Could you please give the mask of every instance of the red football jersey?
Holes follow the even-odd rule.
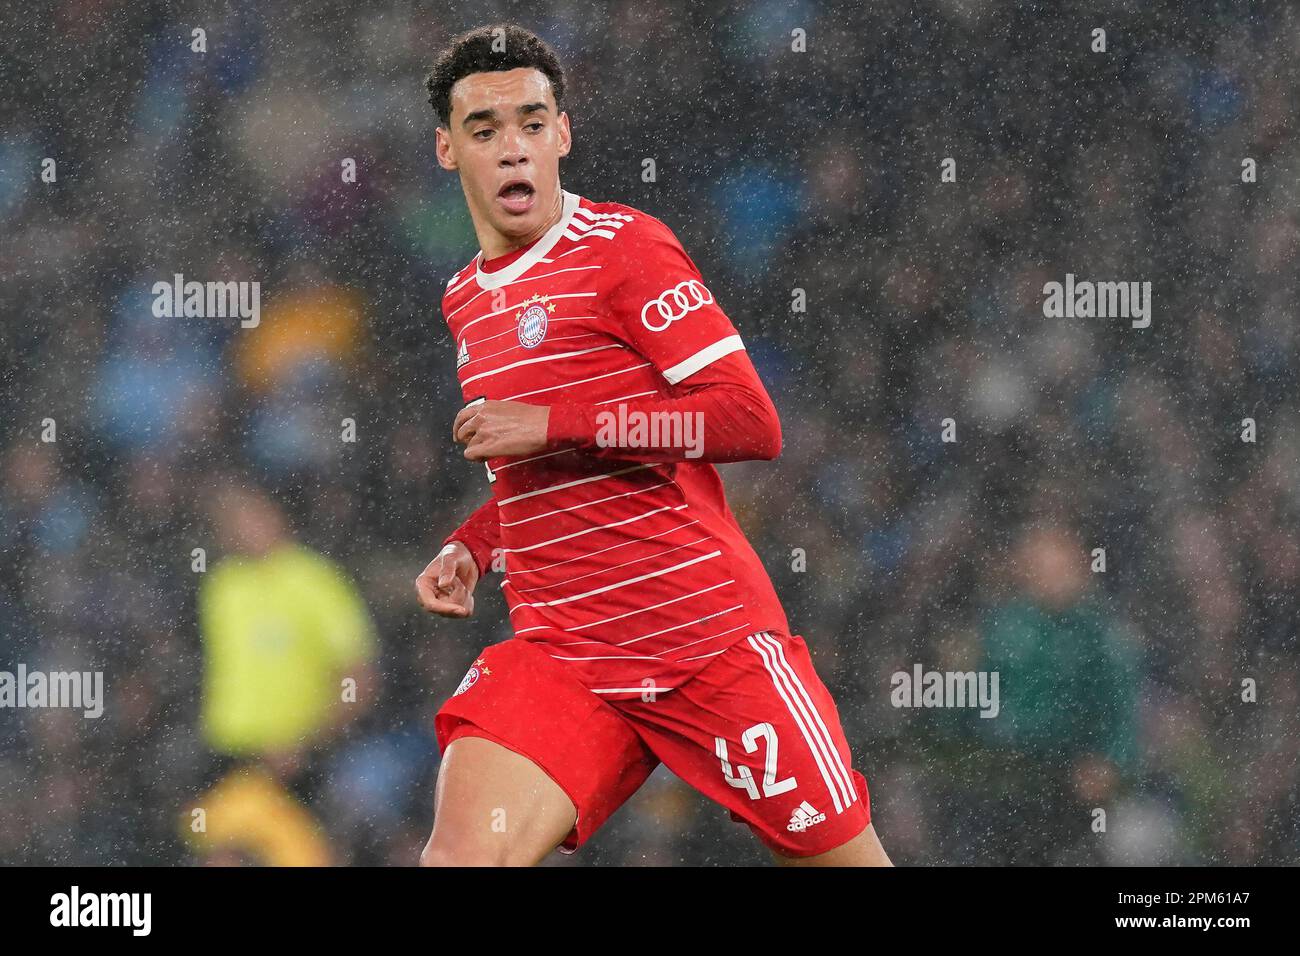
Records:
[[[728,508],[720,477],[712,464],[696,460],[652,464],[613,460],[567,448],[518,459],[498,458],[486,462],[491,491],[498,509],[505,572],[502,584],[514,632],[569,665],[587,687],[611,700],[671,690],[733,643],[761,630],[788,632],[788,625],[767,573]],[[742,340],[670,229],[657,219],[623,204],[599,203],[563,191],[562,218],[531,245],[484,263],[481,253],[449,282],[442,308],[456,347],[458,375],[466,401],[509,400],[541,405],[576,403],[616,406],[622,400],[679,397],[679,383],[724,356],[743,348]]]

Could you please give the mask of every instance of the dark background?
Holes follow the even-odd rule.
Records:
[[[724,466],[730,500],[837,700],[883,843],[896,863],[1295,863],[1300,856],[1297,595],[1300,578],[1300,425],[1296,403],[1300,59],[1300,12],[1292,3],[1164,2],[581,3],[283,2],[217,3],[23,0],[0,13],[0,348],[4,356],[0,457],[0,666],[104,669],[110,706],[97,722],[65,712],[0,711],[0,860],[5,863],[190,863],[174,819],[207,772],[197,721],[202,661],[189,552],[206,544],[204,479],[231,468],[275,492],[301,541],[344,566],[362,587],[382,638],[377,704],[320,754],[312,804],[344,861],[409,865],[429,832],[437,754],[429,719],[481,646],[507,637],[501,600],[483,589],[474,623],[432,620],[417,608],[411,583],[444,536],[485,497],[481,467],[463,461],[447,434],[458,405],[453,348],[437,307],[445,281],[477,251],[457,179],[437,168],[423,77],[434,54],[455,32],[506,17],[552,42],[569,72],[575,151],[561,168],[565,189],[647,210],[673,228],[740,331],[781,413],[786,447],[778,462]],[[731,864],[766,859],[745,829],[661,773],[578,856],[558,864]],[[262,327],[243,331],[234,320],[153,318],[149,286],[174,274],[262,283]],[[892,708],[889,675],[919,663],[934,670],[999,669],[1002,715]],[[1044,319],[1042,285],[1070,272],[1082,279],[1153,282],[1154,316],[1143,331],[1118,318]],[[260,372],[246,353],[318,300],[333,304],[321,331]],[[358,421],[357,444],[337,441],[341,418]],[[359,182],[339,182],[341,158],[358,160]],[[42,158],[58,159],[57,183],[40,182]],[[956,158],[957,183],[939,182],[942,158]],[[192,28],[207,30],[208,53],[190,52]],[[1258,161],[1258,183],[1241,183],[1242,158]],[[1089,551],[1106,548],[1107,572],[1091,573]],[[808,53],[790,52],[793,28],[807,30]],[[1244,417],[1258,422],[1258,443],[1239,440]],[[58,421],[58,442],[39,441],[45,417]],[[1107,53],[1089,51],[1096,27],[1107,30]],[[794,288],[807,291],[807,313],[790,311]],[[1258,702],[1242,703],[1244,678],[1258,682]],[[1093,809],[1107,810],[1107,832],[1092,832]],[[657,182],[641,181],[644,158],[656,160]],[[960,440],[939,441],[949,416]]]

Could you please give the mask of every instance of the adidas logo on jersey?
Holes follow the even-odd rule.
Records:
[[[826,814],[818,811],[808,801],[803,801],[800,806],[795,809],[786,828],[793,832],[802,832],[826,820]]]
[[[469,358],[466,341],[462,338],[457,355],[456,366],[458,369],[468,362]]]

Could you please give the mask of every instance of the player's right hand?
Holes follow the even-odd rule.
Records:
[[[466,618],[472,615],[474,606],[473,592],[479,575],[478,567],[467,547],[457,540],[447,544],[416,579],[416,590],[422,607],[431,613],[447,617]]]

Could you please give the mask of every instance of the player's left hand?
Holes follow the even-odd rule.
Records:
[[[485,461],[491,458],[534,454],[546,450],[549,407],[510,401],[487,401],[462,409],[456,418],[453,427],[453,439],[466,445],[464,457],[474,461]]]

